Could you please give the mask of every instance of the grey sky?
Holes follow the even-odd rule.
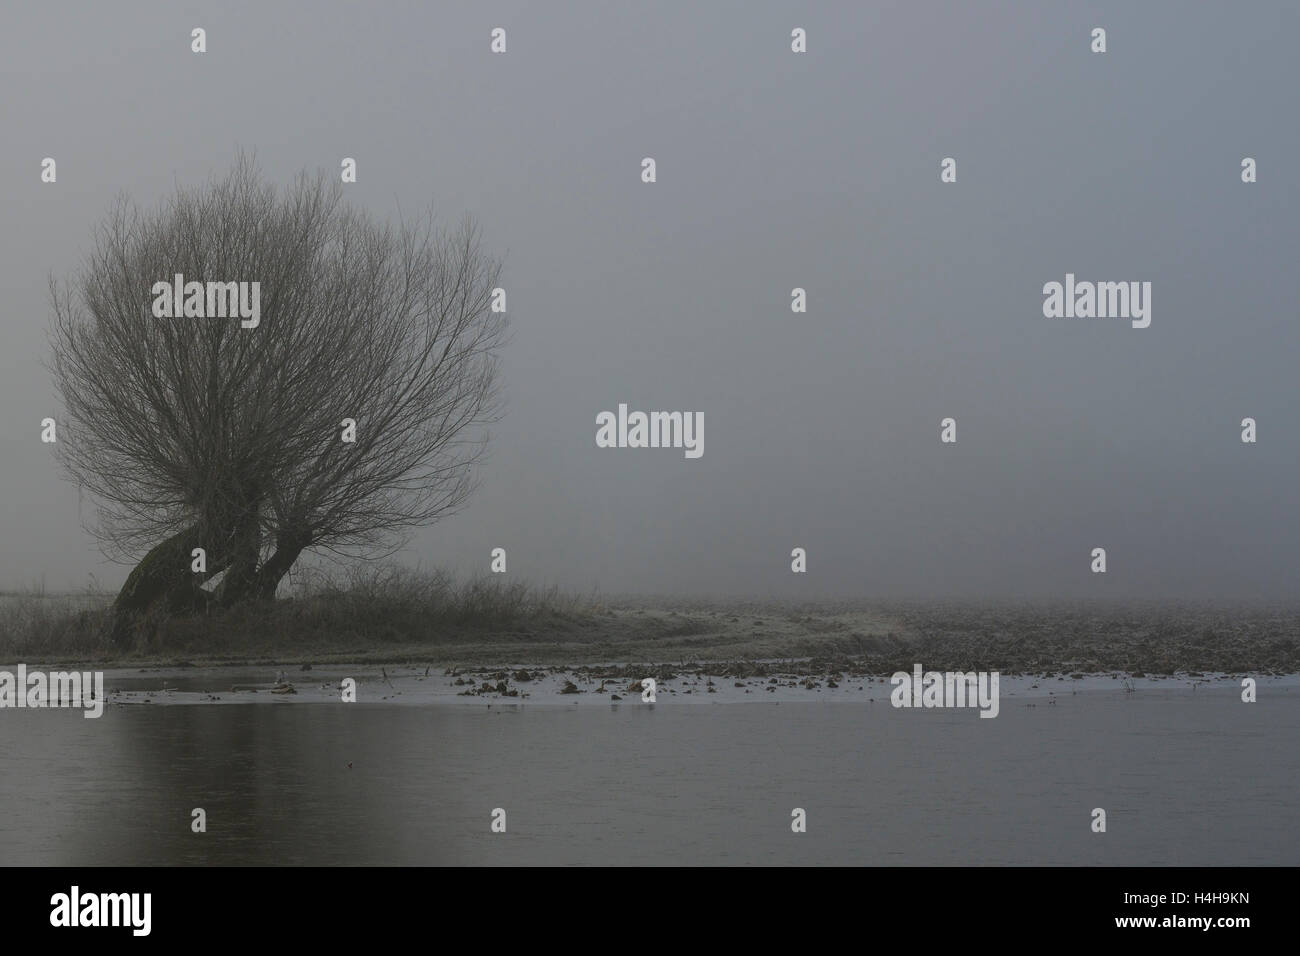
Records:
[[[227,169],[240,148],[255,150],[268,179],[358,159],[349,200],[387,218],[432,202],[445,216],[476,215],[489,248],[503,255],[514,336],[502,363],[509,412],[496,429],[482,488],[463,514],[416,534],[402,561],[485,571],[491,547],[507,548],[510,576],[582,590],[797,595],[1290,597],[1297,574],[1297,236],[1297,6],[1293,3],[427,3],[9,4],[0,15],[0,197],[4,320],[0,325],[0,587],[119,584],[128,569],[106,563],[79,521],[77,489],[60,478],[38,426],[56,407],[45,368],[46,274],[68,275],[119,190],[145,204]],[[1139,331],[1119,319],[1044,319],[1042,285],[1070,273],[1090,281],[1150,280],[1153,324]],[[705,454],[595,447],[595,415],[622,402],[634,409],[702,411]],[[1107,548],[1108,574],[1089,574],[1089,552]],[[790,573],[793,546],[808,549],[809,574]],[[958,443],[940,444],[939,420],[956,417]],[[1239,181],[1243,156],[1259,160],[1259,183]],[[508,30],[508,53],[489,53],[489,30]],[[790,313],[793,286],[808,289],[809,313]],[[209,53],[190,53],[189,30],[206,28]],[[940,184],[939,161],[957,158],[958,183]],[[39,182],[42,157],[58,160],[58,184]],[[1089,52],[1092,27],[1107,28],[1108,53]],[[789,52],[793,27],[808,30],[808,54]],[[1258,444],[1239,441],[1244,416],[1259,421]],[[639,182],[643,156],[657,159],[658,183]]]

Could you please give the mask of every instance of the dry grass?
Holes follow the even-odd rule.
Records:
[[[423,573],[395,566],[365,566],[331,577],[318,574],[299,579],[291,595],[269,602],[253,602],[185,617],[157,617],[128,649],[115,647],[106,640],[112,596],[104,594],[52,595],[34,591],[0,596],[0,660],[71,659],[99,661],[196,655],[211,659],[316,651],[337,652],[370,650],[379,645],[428,644],[501,635],[514,638],[516,627],[566,629],[582,618],[596,615],[590,604],[552,589],[543,590],[493,577],[477,577],[460,583],[442,572]]]
[[[0,662],[193,663],[328,662],[593,665],[614,662],[764,661],[800,658],[876,673],[910,669],[914,661],[941,670],[998,670],[1004,673],[1091,673],[1170,674],[1175,672],[1300,673],[1300,607],[1182,605],[1054,605],[818,602],[814,604],[650,598],[582,598],[489,575],[459,583],[444,573],[368,565],[332,576],[298,575],[290,594],[272,602],[253,603],[185,618],[163,619],[130,649],[114,648],[102,638],[110,595],[48,596],[39,591],[0,597]]]

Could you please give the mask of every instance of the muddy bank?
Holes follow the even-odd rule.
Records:
[[[570,667],[447,668],[361,665],[330,665],[289,672],[247,667],[143,668],[105,672],[108,705],[255,704],[286,705],[350,702],[373,705],[453,705],[515,707],[542,704],[588,707],[616,705],[641,706],[648,702],[651,680],[657,704],[725,704],[747,702],[845,702],[889,706],[893,685],[888,676],[811,660],[653,665],[610,664]],[[1277,676],[1182,672],[1171,675],[1135,678],[1119,673],[1077,674],[1000,674],[998,695],[1005,703],[1023,702],[1025,706],[1055,706],[1058,700],[1084,693],[1108,692],[1123,696],[1163,691],[1240,695],[1242,676],[1253,676],[1262,694],[1300,692],[1300,675]]]

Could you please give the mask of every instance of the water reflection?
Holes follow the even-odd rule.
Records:
[[[1290,690],[1245,707],[1230,688],[1218,693],[1080,694],[1048,709],[1007,701],[997,720],[979,720],[974,712],[896,711],[883,704],[762,703],[715,706],[527,706],[239,705],[114,707],[92,722],[73,711],[6,711],[0,714],[0,859],[7,864],[901,863],[1259,864],[1300,863],[1300,830],[1292,798],[1300,773],[1293,735],[1300,695]],[[1089,811],[1099,805],[1108,811],[1109,833],[1091,834]],[[808,833],[789,832],[793,807],[807,809]],[[507,812],[507,833],[490,833],[491,812],[499,806]],[[208,832],[191,833],[191,810],[206,810]]]

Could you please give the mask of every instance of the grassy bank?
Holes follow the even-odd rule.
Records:
[[[449,664],[488,666],[511,664],[579,665],[612,662],[663,663],[808,659],[810,673],[830,663],[858,672],[891,673],[921,663],[927,668],[1033,673],[1112,672],[1159,675],[1177,672],[1300,673],[1300,607],[1181,605],[1126,606],[819,602],[813,604],[578,596],[490,577],[457,582],[446,575],[392,567],[365,567],[336,580],[301,581],[290,596],[192,616],[157,620],[157,628],[127,649],[113,647],[103,639],[111,595],[51,596],[33,592],[0,597],[0,662],[116,665],[332,662]]]
[[[253,602],[186,616],[157,615],[128,648],[114,646],[105,639],[111,619],[112,594],[50,594],[34,591],[0,594],[0,659],[73,659],[105,663],[185,657],[214,661],[272,656],[359,654],[397,645],[418,646],[532,634],[538,627],[559,634],[595,620],[596,612],[573,597],[494,578],[478,578],[461,583],[442,573],[422,573],[395,567],[353,569],[340,579],[312,578],[296,587],[291,595],[269,602]]]

